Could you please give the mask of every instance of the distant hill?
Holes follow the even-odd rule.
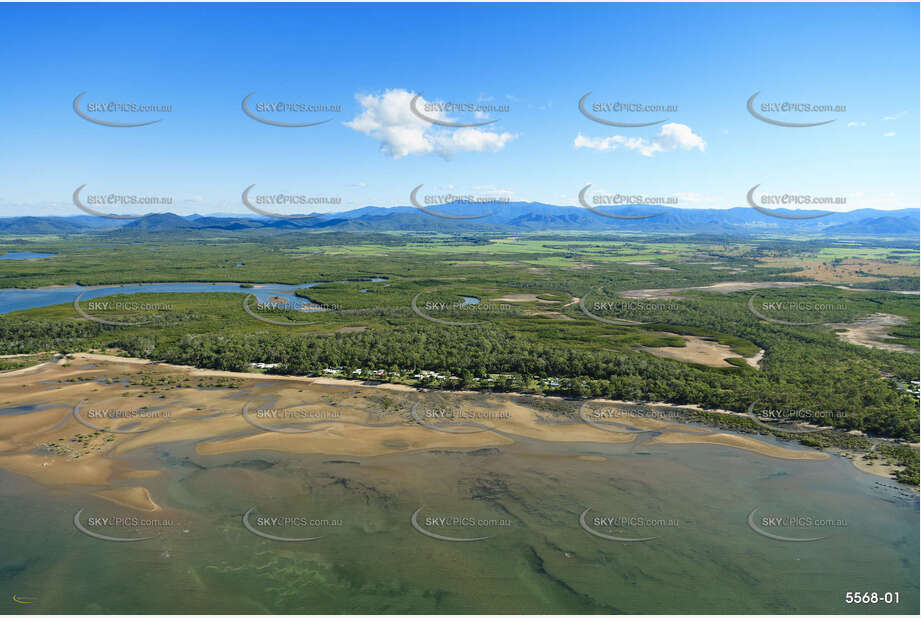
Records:
[[[917,237],[921,231],[918,218],[909,216],[901,217],[886,216],[882,217],[868,218],[859,221],[830,227],[824,230],[823,234],[834,236],[839,235],[857,235],[892,236],[911,235]]]
[[[66,234],[86,231],[87,226],[81,223],[73,221],[69,218],[55,217],[17,217],[13,218],[0,218],[0,233],[7,234],[21,234],[25,235],[44,234]]]
[[[191,221],[181,216],[170,213],[160,213],[148,215],[125,225],[120,228],[120,232],[143,231],[164,231],[186,229],[196,229],[202,227],[197,221]]]
[[[622,231],[660,233],[731,235],[787,234],[832,236],[836,235],[894,237],[919,236],[919,209],[885,211],[866,209],[837,213],[814,219],[788,219],[769,216],[746,206],[726,209],[683,209],[661,206],[601,207],[601,212],[629,216],[657,215],[652,217],[628,219],[604,216],[580,206],[557,206],[534,202],[512,202],[492,207],[463,203],[455,203],[432,207],[432,211],[462,217],[475,217],[463,219],[434,216],[411,206],[388,208],[372,206],[300,219],[271,218],[229,214],[180,216],[172,213],[157,213],[133,220],[118,220],[82,215],[70,217],[24,217],[0,218],[0,233],[8,235],[62,234],[89,233],[103,231],[118,235],[203,230],[287,232],[300,230],[358,232],[412,231],[454,233],[503,233],[557,231]],[[803,215],[802,211],[777,210],[781,214]]]

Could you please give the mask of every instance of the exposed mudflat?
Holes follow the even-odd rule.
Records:
[[[477,449],[501,447],[531,440],[560,445],[593,443],[626,446],[636,441],[637,433],[608,430],[572,416],[556,418],[519,402],[520,395],[443,391],[425,392],[402,385],[379,385],[327,378],[300,378],[202,370],[97,354],[74,354],[72,360],[44,363],[28,374],[0,374],[0,406],[11,413],[0,415],[0,467],[56,490],[92,486],[96,497],[139,511],[157,511],[160,502],[151,491],[160,477],[159,462],[148,455],[165,445],[187,444],[200,456],[263,452],[369,457],[445,449]],[[730,439],[721,436],[710,442],[786,459],[825,459],[827,455],[740,436]],[[637,416],[623,415],[617,421],[641,431],[710,435],[714,430]],[[698,349],[711,361],[728,352],[728,347],[690,337],[689,348],[671,348],[685,354]],[[440,416],[446,409],[468,422]]]

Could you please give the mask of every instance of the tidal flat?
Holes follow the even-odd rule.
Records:
[[[155,364],[79,359],[71,363],[50,363],[0,378],[0,407],[16,412],[0,416],[0,583],[28,605],[7,602],[5,613],[479,613],[483,612],[574,613],[858,613],[868,608],[844,603],[846,591],[899,592],[899,603],[874,605],[872,613],[914,613],[918,608],[918,494],[856,469],[845,459],[787,443],[654,419],[619,415],[616,423],[588,424],[558,407],[535,408],[516,395],[466,394],[199,374]]]

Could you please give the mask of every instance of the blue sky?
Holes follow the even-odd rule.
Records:
[[[89,192],[172,197],[172,212],[246,212],[239,194],[253,183],[259,192],[341,197],[340,207],[407,205],[411,188],[424,183],[426,192],[500,196],[520,200],[572,205],[584,184],[612,193],[678,197],[678,206],[723,208],[744,205],[747,190],[758,183],[762,192],[846,197],[847,205],[828,209],[919,207],[919,9],[917,4],[589,4],[115,5],[0,5],[4,94],[0,99],[0,215],[77,214],[70,195],[83,183]],[[508,105],[508,111],[486,114],[496,124],[459,129],[427,124],[408,111],[408,101],[419,92],[425,101]],[[612,127],[591,121],[578,111],[577,101],[590,90],[589,104],[616,101],[677,106],[676,113],[598,114],[615,121],[640,122],[668,118],[665,124],[647,127]],[[788,101],[847,106],[843,113],[764,113],[790,122],[836,121],[810,129],[779,127],[753,118],[745,103],[758,90],[757,104]],[[167,113],[98,113],[95,117],[126,123],[162,118],[158,124],[133,128],[104,127],[76,116],[71,102],[84,91],[82,103],[114,102],[171,105]],[[240,100],[253,91],[252,101],[340,105],[340,113],[262,113],[283,122],[333,121],[314,127],[275,127],[245,116]],[[436,114],[448,121],[477,122],[474,113]]]

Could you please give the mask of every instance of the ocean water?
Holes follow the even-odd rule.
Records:
[[[161,445],[131,453],[124,463],[164,471],[159,477],[142,481],[165,510],[146,515],[91,496],[85,487],[53,492],[20,476],[0,471],[0,588],[33,604],[0,603],[6,613],[456,613],[460,612],[593,613],[918,613],[918,499],[892,482],[861,473],[840,457],[818,462],[777,460],[735,449],[711,446],[564,444],[525,440],[510,446],[467,451],[449,449],[361,458],[260,452],[205,457],[196,454],[192,443]],[[79,508],[84,525],[103,517],[142,517],[172,520],[170,527],[102,526],[93,530],[119,537],[152,536],[141,542],[106,542],[77,531],[72,520]],[[808,542],[779,541],[752,531],[747,518],[756,507],[761,514],[808,517],[835,522],[835,526],[762,528],[791,538],[826,537]],[[899,604],[847,605],[845,592],[899,592]],[[323,537],[306,542],[269,540],[246,529],[241,516],[250,510],[255,529],[286,538]],[[585,531],[578,518],[588,507],[587,527],[616,538],[654,538],[641,542],[608,540]],[[417,524],[426,532],[454,539],[489,537],[478,541],[446,541],[416,530],[411,519],[418,510]],[[276,526],[258,517],[288,518],[292,524]],[[597,524],[597,518],[620,518],[616,527]]]

